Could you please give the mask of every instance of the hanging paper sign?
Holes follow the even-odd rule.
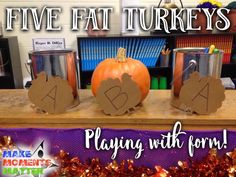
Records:
[[[181,89],[179,98],[181,103],[182,103],[192,110],[192,111],[197,113],[198,114],[208,114],[216,112],[218,108],[222,107],[222,102],[224,101],[225,97],[224,91],[225,91],[224,87],[222,84],[221,80],[214,77],[209,76],[207,77],[200,77],[199,73],[197,72],[193,72],[195,73],[191,74],[189,79],[185,81],[183,86]]]
[[[37,77],[38,78],[32,81],[32,85],[29,90],[28,95],[31,102],[37,107],[46,112],[51,113],[61,113],[65,112],[67,108],[73,104],[73,102],[74,98],[72,93],[72,89],[66,80],[64,80],[59,77],[49,77],[47,80],[47,76],[45,72],[41,72]]]
[[[47,50],[60,50],[65,49],[65,39],[63,38],[34,38],[33,41],[33,49],[34,51]]]
[[[138,105],[141,101],[141,94],[139,89],[137,85],[131,78],[132,77],[127,74],[123,74],[122,76],[122,80],[116,79],[108,79],[103,81],[100,86],[97,93],[96,97],[98,102],[100,106],[103,110],[105,114],[112,115],[121,115],[127,112],[132,108],[133,108]]]

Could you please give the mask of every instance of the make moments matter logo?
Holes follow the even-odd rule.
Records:
[[[0,160],[2,168],[0,176],[11,177],[41,177],[46,176],[46,174],[58,167],[57,163],[54,160],[54,159],[49,156],[47,150],[47,145],[44,140],[36,144],[37,145],[33,147],[35,148],[25,148],[17,147],[13,149],[9,150],[3,150],[1,154],[0,155]]]

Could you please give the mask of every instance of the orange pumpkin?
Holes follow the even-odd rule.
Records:
[[[94,71],[92,77],[91,83],[93,95],[96,96],[97,89],[98,89],[102,81],[107,80],[105,79],[112,78],[112,79],[119,78],[121,81],[121,76],[125,73],[129,74],[131,77],[137,84],[140,90],[141,94],[142,101],[145,99],[149,91],[150,87],[150,76],[147,68],[141,61],[130,58],[126,58],[126,50],[123,48],[119,48],[118,53],[116,58],[109,58],[99,63],[99,64]]]

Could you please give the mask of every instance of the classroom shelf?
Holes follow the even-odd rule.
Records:
[[[105,37],[103,36],[93,37],[95,36],[77,36],[78,52],[79,58],[81,59],[81,40],[92,39],[101,39],[101,40],[109,38],[138,38],[142,39],[151,38],[158,38],[162,39],[162,38],[166,39],[166,48],[172,49],[176,48],[177,44],[177,39],[184,37],[196,38],[196,36],[202,36],[202,37],[206,36],[211,36],[215,38],[218,38],[223,36],[227,37],[232,36],[235,42],[236,34],[234,33],[215,33],[209,34],[187,33],[165,34],[153,33],[155,34],[146,33],[148,34],[137,35],[139,36],[117,35],[109,35]],[[167,84],[168,84],[167,88],[170,89],[171,87],[170,82],[171,84],[172,78],[172,57],[173,53],[171,53],[170,56],[170,62],[169,67],[158,67],[160,66],[158,60],[154,67],[149,67],[148,69],[150,73],[150,75],[155,77],[158,76],[162,76],[167,77]],[[236,64],[234,63],[231,63],[227,64],[223,64],[222,71],[222,77],[227,77],[236,78]],[[81,67],[81,60],[80,61],[80,84],[81,88],[86,88],[86,85],[90,83],[91,78],[93,70],[89,71],[83,71]],[[229,48],[227,52],[230,56],[231,50],[232,52],[231,46],[227,47]],[[206,42],[210,42],[212,41],[208,41]]]
[[[9,73],[4,73],[4,75],[0,75],[0,78],[10,77],[12,75]]]
[[[236,78],[236,63],[230,63],[228,64],[223,64],[222,68],[222,72],[221,76],[223,77],[227,77]]]
[[[1,59],[3,64],[4,72],[6,72],[7,73],[3,76],[0,76],[0,89],[18,89],[23,88],[23,81],[22,74],[20,57],[19,50],[18,41],[16,36],[13,36],[9,37],[1,37],[0,40],[0,45]]]

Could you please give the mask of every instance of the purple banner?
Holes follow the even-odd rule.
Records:
[[[120,145],[128,140],[128,139],[133,141],[133,146],[140,140],[143,150],[140,157],[135,160],[135,156],[138,152],[138,148],[128,150],[119,148],[115,160],[119,161],[128,159],[132,159],[135,161],[135,165],[143,165],[153,167],[153,165],[160,165],[164,167],[175,166],[179,160],[187,160],[190,158],[189,153],[189,137],[192,136],[194,140],[197,139],[196,145],[203,145],[200,143],[204,138],[205,142],[205,148],[195,148],[193,159],[200,159],[206,155],[209,150],[209,139],[218,140],[223,144],[223,131],[184,131],[185,134],[176,135],[175,140],[172,138],[168,140],[168,131],[152,131],[130,130],[101,129],[101,134],[96,142],[92,135],[96,130],[80,129],[35,129],[30,128],[18,129],[9,129],[0,129],[0,136],[11,136],[15,144],[24,145],[28,146],[32,145],[37,141],[45,140],[49,146],[51,154],[54,155],[58,153],[62,149],[68,152],[73,156],[78,156],[83,161],[87,160],[88,158],[99,157],[102,163],[112,162],[111,156],[114,152],[114,149],[110,149],[109,151],[103,150],[98,151],[94,145],[97,143],[100,147],[101,143],[111,145],[111,139],[114,144],[116,139]],[[224,145],[222,149],[218,151],[221,154],[233,150],[236,146],[236,131],[227,131],[227,144]],[[183,146],[180,148],[176,147],[174,148],[164,149],[160,147],[156,149],[151,150],[149,140],[159,139],[160,145],[162,141],[168,147],[167,141],[171,141],[173,146],[174,140],[177,144],[176,138]],[[90,148],[86,148],[85,138],[88,138],[87,144]],[[92,133],[86,137],[86,131]]]

